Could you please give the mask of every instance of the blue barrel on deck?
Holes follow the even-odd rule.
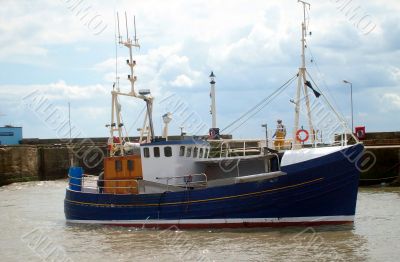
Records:
[[[83,172],[83,168],[81,167],[70,167],[69,170],[69,186],[71,190],[80,191],[81,191],[82,180]]]

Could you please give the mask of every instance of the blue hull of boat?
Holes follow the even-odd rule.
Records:
[[[81,223],[93,223],[151,227],[163,227],[176,226],[180,228],[280,226],[295,225],[337,224],[352,222],[355,212],[359,178],[359,172],[351,156],[359,156],[363,149],[362,145],[356,145],[346,151],[340,151],[318,158],[282,167],[282,171],[288,174],[270,180],[242,183],[203,189],[197,189],[179,192],[167,192],[160,194],[121,195],[84,193],[67,189],[64,206],[67,221]],[[348,151],[352,152],[350,157]]]

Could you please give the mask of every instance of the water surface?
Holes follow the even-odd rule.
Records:
[[[187,231],[138,229],[107,226],[68,225],[64,221],[63,202],[66,180],[58,181],[17,183],[0,188],[0,233],[1,261],[164,261],[333,261],[400,261],[400,188],[378,188],[360,189],[357,205],[356,223],[350,226],[294,227],[277,229],[225,230],[191,230]]]

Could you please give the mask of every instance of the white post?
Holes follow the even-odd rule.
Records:
[[[148,142],[147,139],[148,141],[148,137],[147,122],[148,116],[148,112],[146,109],[146,111],[143,124],[140,134],[139,143],[143,143],[144,141],[144,137],[146,134],[146,142]]]
[[[216,128],[217,127],[216,120],[216,107],[215,90],[215,76],[213,72],[213,70],[209,76],[211,80],[210,82],[211,86],[210,94],[211,102],[211,106],[212,124],[212,128]]]
[[[114,140],[115,122],[115,97],[116,95],[114,91],[115,90],[111,91],[112,98],[111,109],[111,115],[110,132],[110,136],[109,140],[111,143],[111,148],[113,149],[114,147]],[[110,151],[110,156],[113,156],[114,154],[113,150],[111,150]]]

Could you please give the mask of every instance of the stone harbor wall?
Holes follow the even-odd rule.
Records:
[[[106,153],[106,146],[90,146],[77,144],[70,148],[65,145],[56,144],[50,145],[27,145],[5,146],[0,146],[0,186],[16,182],[20,182],[40,180],[53,180],[67,177],[72,155],[74,158],[74,164],[83,167],[85,174],[97,174],[101,172],[103,168],[102,161]]]
[[[0,148],[0,186],[2,185],[9,184],[15,182],[30,181],[39,179],[39,157],[38,148],[35,146],[5,146]]]
[[[38,157],[39,165],[39,180],[52,180],[61,178],[65,178],[68,172],[68,169],[70,165],[69,152],[67,147],[42,147],[38,149],[39,153],[39,159]]]

